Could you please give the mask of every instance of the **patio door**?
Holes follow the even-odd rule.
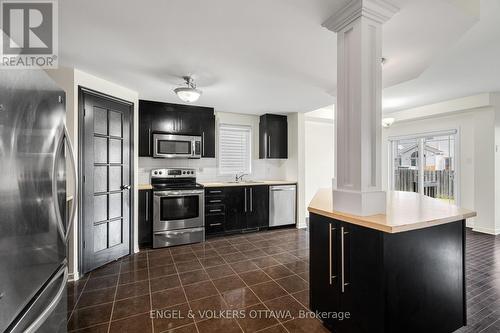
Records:
[[[456,168],[457,154],[457,131],[443,132],[426,134],[392,138],[390,140],[391,163],[389,179],[390,189],[398,191],[407,191],[419,193],[451,203],[458,203]]]

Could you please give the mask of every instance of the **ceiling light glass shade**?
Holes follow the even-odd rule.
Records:
[[[197,101],[201,95],[202,91],[195,88],[189,87],[182,87],[174,89],[174,91],[178,97],[185,102],[191,103]]]
[[[395,122],[395,118],[389,117],[387,118],[383,118],[382,121],[382,125],[384,128],[388,128],[389,127]]]

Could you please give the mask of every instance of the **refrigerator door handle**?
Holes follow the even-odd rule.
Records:
[[[57,142],[52,167],[52,191],[57,222],[58,226],[58,230],[65,243],[67,243],[68,239],[74,220],[76,212],[76,205],[78,201],[78,184],[76,164],[74,157],[74,152],[65,124],[62,133]],[[66,230],[65,230],[63,221],[60,212],[60,208],[57,193],[57,175],[56,162],[62,147],[62,142],[66,142],[72,165],[71,169],[72,173],[74,186],[73,193],[73,202],[71,206],[71,210]]]
[[[61,270],[54,276],[49,284],[52,284],[64,274],[63,280],[55,297],[44,310],[37,319],[34,320],[31,324],[23,333],[35,333],[47,319],[52,313],[63,296],[68,278],[68,269],[66,265],[63,270]]]

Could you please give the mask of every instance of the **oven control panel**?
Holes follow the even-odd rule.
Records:
[[[151,171],[151,177],[154,178],[171,178],[184,177],[195,178],[196,176],[196,171],[195,169],[173,168],[170,168],[166,169],[155,169]]]

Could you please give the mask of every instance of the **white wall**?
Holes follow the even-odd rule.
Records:
[[[309,118],[306,113],[305,126],[305,205],[306,209],[319,188],[327,188],[331,187],[334,176],[334,124],[333,119],[329,120],[325,119]]]
[[[388,144],[388,137],[423,133],[454,129],[458,129],[458,176],[459,199],[458,206],[477,211],[477,217],[468,221],[468,225],[479,231],[494,234],[499,233],[495,210],[495,125],[495,109],[489,99],[485,99],[483,94],[472,98],[449,101],[415,109],[413,109],[413,119],[409,118],[412,110],[408,110],[398,114],[393,114],[397,120],[394,125],[383,131],[383,169],[383,186],[387,189],[389,171]],[[459,108],[460,100],[466,101],[462,104],[465,108]],[[419,115],[425,115],[423,119],[419,119]],[[470,103],[475,97],[475,103]]]
[[[77,133],[78,125],[78,87],[81,86],[134,103],[134,142],[138,143],[138,93],[129,89],[76,69],[66,68],[60,68],[55,70],[47,70],[47,73],[66,91],[66,109],[67,113],[66,120],[68,131],[73,145],[75,149],[75,160],[78,165],[78,137]],[[73,231],[69,240],[68,266],[71,279],[79,279],[78,264],[78,245],[76,240],[78,239],[78,219],[76,218],[74,224]],[[137,230],[137,220],[138,194],[137,190],[138,180],[135,176],[134,183],[134,200],[133,204],[134,210],[134,230]],[[136,171],[138,168],[138,150],[134,149],[133,163]],[[134,252],[138,251],[137,231],[134,236],[133,246]],[[68,179],[68,187],[72,188],[72,180]],[[73,195],[70,190],[67,195]]]
[[[287,179],[295,179],[297,182],[297,227],[302,228],[306,226],[305,193],[305,138],[305,118],[303,113],[293,113],[288,116],[288,158],[285,166]]]

